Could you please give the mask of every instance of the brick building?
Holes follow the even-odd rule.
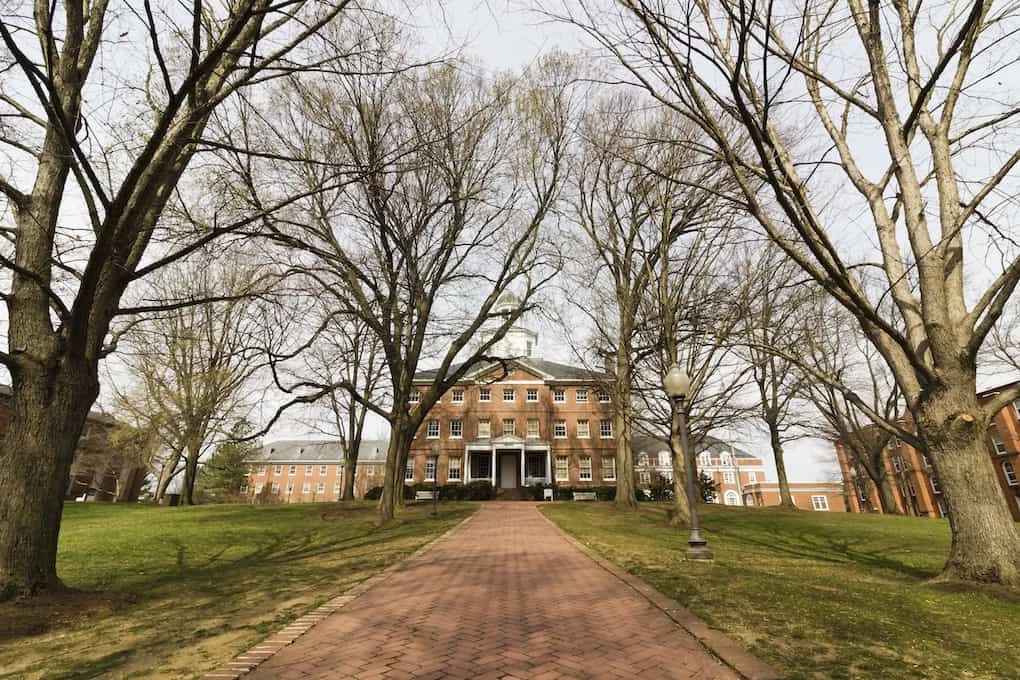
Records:
[[[795,506],[800,509],[818,511],[847,512],[844,485],[838,482],[789,482],[790,492]],[[781,499],[778,482],[757,482],[746,485],[743,490],[744,505],[751,507],[779,506]]]
[[[519,489],[536,483],[581,487],[614,484],[616,443],[610,394],[605,388],[612,378],[610,374],[537,358],[538,334],[522,326],[514,326],[488,353],[493,356],[507,358],[504,362],[485,363],[474,368],[434,406],[414,440],[405,473],[405,481],[445,484],[487,480],[505,496],[517,495]],[[420,371],[413,381],[423,389],[433,381],[434,371]],[[508,294],[499,304],[510,308],[519,303]]]
[[[924,454],[900,439],[894,438],[885,448],[883,459],[887,475],[893,480],[892,490],[901,513],[922,517],[945,517],[946,506],[932,467]],[[994,416],[988,430],[987,439],[988,451],[1007,502],[1015,519],[1020,520],[1020,400],[1003,408]],[[847,490],[849,510],[853,512],[881,512],[877,487],[864,470],[848,452],[843,442],[835,441],[834,445]],[[979,400],[986,401],[1004,389],[1014,386],[1014,382],[978,393]]]
[[[285,502],[338,501],[342,490],[344,454],[339,440],[328,440],[290,440],[273,442],[264,447],[258,456],[246,462],[251,466],[247,483],[241,491],[254,498],[264,494],[273,499]],[[388,442],[384,440],[362,440],[355,475],[355,498],[362,498],[369,489],[383,484],[386,454]]]
[[[95,410],[88,415],[70,470],[65,500],[119,502],[137,502],[148,470],[136,460],[131,451],[117,451],[111,441],[111,435],[121,424],[110,416]],[[10,420],[10,410],[11,387],[0,384],[0,432],[5,431]]]

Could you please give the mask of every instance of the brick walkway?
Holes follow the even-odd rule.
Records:
[[[253,679],[355,678],[359,679],[436,678],[514,678],[540,680],[559,678],[662,678],[737,679],[736,675],[703,650],[697,641],[646,600],[571,545],[528,503],[485,504],[454,537],[441,543],[324,620],[244,678]]]

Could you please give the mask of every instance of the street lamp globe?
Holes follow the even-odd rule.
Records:
[[[667,395],[672,399],[685,399],[690,392],[691,386],[691,380],[688,374],[680,368],[677,364],[673,364],[663,378],[663,388]]]

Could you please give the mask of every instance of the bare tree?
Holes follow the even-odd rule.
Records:
[[[118,411],[131,413],[135,421],[159,435],[165,451],[171,452],[157,489],[157,498],[162,496],[179,463],[183,461],[182,504],[194,504],[194,490],[202,458],[251,407],[252,378],[262,365],[264,355],[260,293],[268,282],[234,257],[214,263],[204,257],[181,262],[160,272],[153,282],[152,298],[166,301],[221,298],[219,302],[190,305],[154,314],[134,325],[122,340],[121,357],[133,388],[118,395]]]
[[[568,17],[613,54],[632,81],[695,122],[709,135],[740,187],[750,213],[778,246],[853,315],[893,373],[943,488],[952,530],[952,547],[941,578],[1020,585],[1020,533],[1009,512],[986,448],[985,435],[990,417],[1020,394],[1020,386],[1006,389],[982,405],[976,397],[977,355],[1020,282],[1020,255],[1006,231],[1017,196],[1011,173],[1020,161],[1020,150],[1007,130],[1020,112],[1012,97],[984,97],[990,83],[1017,83],[1016,60],[998,61],[994,55],[1016,35],[1017,6],[976,0],[964,8],[904,3],[810,3],[793,9],[743,0],[624,1],[601,12],[583,1]],[[838,239],[848,208],[867,215],[875,248],[849,248]],[[990,274],[964,271],[969,244],[991,243],[1000,253],[1001,266]],[[858,274],[865,265],[882,275],[886,288],[876,300]],[[729,132],[735,124],[752,143],[738,146]],[[892,298],[895,317],[882,314],[881,299]],[[882,422],[883,429],[913,437],[894,423]],[[799,131],[791,123],[807,116],[812,122]],[[811,143],[813,129],[823,136],[820,145]]]
[[[12,418],[0,444],[0,593],[31,593],[58,585],[56,554],[64,484],[87,413],[99,394],[99,363],[113,348],[108,332],[117,316],[137,312],[120,305],[124,290],[169,262],[247,222],[251,217],[227,211],[197,232],[184,232],[162,221],[163,211],[198,152],[216,146],[207,125],[214,115],[267,80],[307,67],[301,45],[348,9],[348,2],[241,0],[229,3],[197,2],[158,9],[145,2],[114,11],[107,0],[6,3],[0,23],[0,38],[4,51],[4,80],[0,88],[0,147],[14,174],[0,176],[6,247],[0,250],[8,324],[7,350],[0,357],[12,376]],[[231,191],[207,191],[202,196],[211,205]],[[344,55],[338,52],[314,68],[329,69]],[[124,61],[129,54],[140,55],[129,66]],[[94,68],[98,62],[126,68]]]
[[[360,320],[382,345],[390,394],[388,409],[374,403],[351,383],[282,385],[299,400],[314,400],[337,388],[347,389],[354,399],[389,422],[391,434],[379,511],[380,523],[391,520],[402,495],[404,467],[416,432],[431,408],[451,386],[488,358],[488,351],[523,314],[535,307],[540,290],[559,267],[559,255],[541,234],[559,195],[575,102],[571,99],[572,63],[552,56],[526,77],[484,78],[452,64],[413,70],[397,59],[383,76],[350,73],[316,82],[294,82],[285,129],[297,131],[296,138],[281,138],[280,144],[318,144],[304,151],[316,157],[296,180],[309,187],[321,186],[331,175],[356,168],[356,180],[339,190],[319,192],[290,218],[273,220],[274,238],[298,252],[292,265],[315,283],[314,294],[325,297],[336,315]],[[430,358],[436,363],[420,401],[411,399],[420,388],[412,382]],[[512,290],[518,302],[510,313],[496,313],[496,303]]]
[[[805,386],[812,378],[797,370],[797,355],[805,348],[803,315],[817,289],[802,282],[799,268],[777,248],[767,246],[748,248],[738,266],[739,293],[737,297],[740,321],[735,336],[744,359],[750,367],[750,376],[756,392],[756,418],[767,431],[776,468],[782,508],[797,509],[790,490],[784,455],[784,444],[808,435],[809,420],[804,417],[803,399]]]

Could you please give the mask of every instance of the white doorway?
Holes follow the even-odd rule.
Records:
[[[500,456],[500,478],[499,487],[505,489],[512,489],[518,486],[517,473],[519,455],[515,454],[505,454]]]

